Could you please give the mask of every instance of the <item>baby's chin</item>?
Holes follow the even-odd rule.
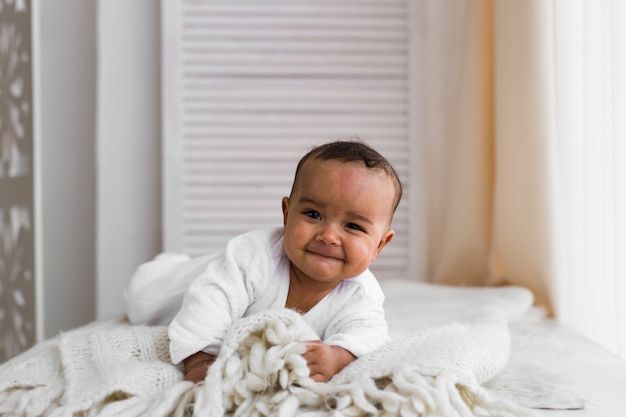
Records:
[[[333,283],[337,284],[342,281],[354,278],[362,274],[365,270],[359,272],[355,274],[350,274],[350,275],[339,273],[330,273],[326,271],[320,271],[319,268],[312,269],[306,268],[303,269],[299,268],[298,269],[302,275],[303,273],[309,280],[321,283]]]

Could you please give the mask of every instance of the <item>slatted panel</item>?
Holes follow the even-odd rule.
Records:
[[[409,180],[408,118],[407,7],[405,0],[368,1],[191,1],[163,0],[164,47],[165,197],[166,249],[185,252],[196,255],[219,250],[230,237],[252,228],[273,226],[282,224],[281,198],[289,193],[296,165],[300,157],[313,146],[332,140],[358,136],[372,145],[392,161],[404,182]],[[373,268],[379,276],[407,276],[409,242],[409,197],[408,192],[393,221],[397,237],[379,258]]]

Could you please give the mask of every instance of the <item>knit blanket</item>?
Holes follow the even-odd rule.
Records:
[[[396,339],[380,349],[356,360],[327,383],[317,383],[310,379],[307,366],[301,355],[305,350],[301,341],[316,338],[312,331],[297,313],[290,310],[267,311],[238,321],[227,334],[218,358],[210,369],[205,382],[196,385],[183,381],[181,368],[170,364],[166,326],[131,326],[123,319],[100,322],[68,332],[38,345],[0,366],[0,416],[64,416],[169,417],[188,416],[201,417],[226,416],[243,417],[272,416],[285,417],[299,415],[315,417],[396,416],[468,417],[473,416],[534,416],[534,412],[492,392],[484,386],[504,369],[509,357],[510,341],[506,314],[496,306],[482,305],[472,311],[463,311],[463,319],[423,326],[406,337]]]

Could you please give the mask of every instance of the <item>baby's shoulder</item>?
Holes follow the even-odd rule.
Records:
[[[366,271],[354,278],[343,280],[340,284],[340,292],[348,293],[352,295],[359,295],[364,298],[378,298],[384,296],[382,289],[378,281],[371,271],[368,268]]]
[[[229,245],[235,245],[239,247],[267,247],[268,249],[272,249],[278,245],[276,244],[282,243],[283,235],[283,228],[263,229],[252,229],[237,236],[229,241]]]
[[[227,242],[225,250],[228,256],[233,256],[241,260],[258,260],[262,258],[272,258],[282,253],[282,238],[283,234],[282,229],[254,229],[246,231],[232,238]]]

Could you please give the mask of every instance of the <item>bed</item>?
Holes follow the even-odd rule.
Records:
[[[462,288],[401,281],[383,281],[382,285],[386,295],[386,313],[392,341],[384,347],[355,361],[326,384],[311,382],[299,355],[302,351],[301,340],[311,339],[310,331],[295,312],[278,310],[262,313],[238,322],[226,337],[220,356],[207,375],[206,383],[195,385],[182,381],[182,370],[169,361],[166,326],[131,325],[124,316],[98,321],[42,342],[0,366],[0,416],[108,416],[125,417],[148,416],[293,416],[459,416],[614,417],[622,415],[626,409],[626,362],[543,315],[533,304],[531,292],[519,287]]]

